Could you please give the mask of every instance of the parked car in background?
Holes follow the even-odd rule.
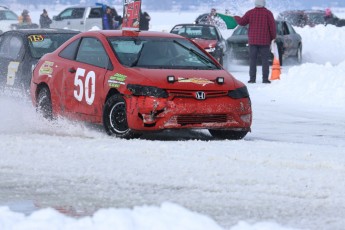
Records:
[[[325,16],[325,11],[323,10],[304,10],[303,12],[305,16],[306,20],[306,25],[312,27],[316,26],[317,25],[326,25]]]
[[[280,64],[283,65],[284,59],[288,57],[294,57],[298,63],[302,63],[302,49],[303,45],[302,42],[302,38],[294,29],[291,24],[285,21],[280,21],[276,20],[277,36],[276,41],[278,49]],[[237,26],[233,33],[227,40],[229,48],[229,53],[230,59],[236,59],[249,60],[249,55],[248,32],[248,27]]]
[[[340,27],[345,26],[345,19],[341,19],[332,13],[330,19],[326,20],[325,18],[326,12],[325,10],[291,10],[287,11],[284,11],[278,14],[277,19],[278,20],[284,20],[288,22],[292,25],[294,26],[301,27],[308,26],[313,27],[317,25],[329,25],[327,24],[334,25]]]
[[[103,22],[102,18],[103,18],[104,11],[103,7],[99,5],[91,6],[85,6],[81,5],[77,6],[68,7],[56,16],[53,16],[52,21],[51,28],[72,29],[80,31],[86,31],[90,30],[94,28],[103,29]],[[119,16],[114,8],[111,8],[113,12],[114,18],[120,25],[122,22],[122,17]]]
[[[55,51],[42,57],[34,69],[31,85],[31,95],[33,103],[44,116],[50,118],[61,115],[69,118],[103,125],[107,134],[122,138],[133,138],[138,137],[144,132],[150,132],[168,129],[208,129],[214,137],[224,139],[242,139],[250,130],[252,119],[251,104],[247,88],[243,83],[237,80],[206,52],[190,40],[181,36],[164,32],[103,30],[101,31],[89,31],[78,34]]]
[[[14,91],[22,90],[25,92],[29,92],[29,88],[33,69],[41,57],[45,54],[53,51],[70,38],[79,33],[77,31],[57,29],[22,29],[18,30],[14,30],[8,31],[0,35],[0,87],[2,90],[7,89]]]
[[[303,27],[307,25],[307,17],[304,12],[303,10],[287,10],[289,11],[284,11],[278,14],[277,19],[277,20],[281,21],[285,21],[289,22],[292,26],[301,27]]]
[[[204,13],[200,15],[195,19],[194,23],[197,24],[208,24],[208,17],[209,13]]]
[[[177,34],[188,38],[192,40],[209,53],[222,65],[223,65],[224,56],[227,51],[227,43],[219,30],[216,26],[204,24],[178,24],[171,29],[170,33]]]
[[[2,33],[12,29],[11,26],[13,24],[18,22],[18,15],[12,11],[8,8],[4,6],[0,6],[0,34],[2,34]]]

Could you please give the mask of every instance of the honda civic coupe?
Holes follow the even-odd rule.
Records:
[[[243,83],[237,80],[206,52],[189,39],[174,34],[161,32],[113,31],[85,31],[75,36],[53,52],[43,56],[34,69],[31,84],[31,96],[33,104],[42,115],[50,120],[58,116],[63,116],[73,120],[79,120],[103,125],[106,132],[110,135],[122,138],[136,138],[145,132],[150,132],[168,129],[207,129],[213,137],[221,139],[241,139],[250,131],[252,120],[252,113],[250,97],[246,87]]]
[[[45,54],[53,51],[73,36],[79,33],[78,31],[58,29],[21,29],[19,30],[14,30],[8,31],[0,35],[0,91],[6,90],[19,93],[20,95],[24,94],[28,95],[29,91],[33,68],[41,57]]]
[[[224,56],[227,51],[227,43],[226,41],[217,27],[213,25],[203,24],[178,24],[171,29],[170,33],[178,34],[193,40],[196,43],[203,48],[208,52],[223,66],[223,62]]]

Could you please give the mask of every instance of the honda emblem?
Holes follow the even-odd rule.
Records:
[[[199,91],[195,93],[196,99],[200,100],[204,100],[206,98],[205,93],[206,92],[200,91]]]

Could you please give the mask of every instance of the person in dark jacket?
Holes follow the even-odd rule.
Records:
[[[269,67],[270,47],[271,43],[276,37],[276,26],[274,18],[272,12],[265,8],[266,3],[265,0],[255,0],[255,8],[252,9],[245,13],[243,17],[236,16],[234,17],[238,24],[242,26],[248,25],[248,37],[250,61],[250,68],[249,72],[250,78],[248,83],[256,83],[257,59],[259,53],[261,54],[262,64],[262,83],[272,83],[268,80],[269,72]]]
[[[43,9],[43,13],[40,15],[39,24],[40,22],[40,27],[43,28],[50,28],[50,23],[51,25],[52,21],[48,15],[47,11],[45,10],[47,9]]]
[[[107,6],[105,10],[105,12],[103,18],[103,29],[106,30],[113,30],[114,28],[114,16],[111,8]]]
[[[151,19],[151,18],[147,12],[142,12],[140,9],[140,18],[139,29],[142,30],[147,30],[145,31],[149,30],[149,22]]]

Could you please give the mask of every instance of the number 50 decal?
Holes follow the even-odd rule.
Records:
[[[84,85],[82,78],[84,78],[85,74],[85,70],[86,69],[78,68],[75,75],[74,81],[74,85],[79,88],[74,90],[74,96],[78,101],[82,101],[83,100],[84,90],[85,88],[85,99],[87,104],[92,105],[94,101],[95,95],[95,72],[93,71],[89,71],[86,76]]]

